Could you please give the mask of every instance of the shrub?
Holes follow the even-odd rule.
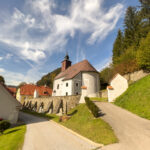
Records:
[[[3,120],[4,121],[0,121],[0,132],[2,135],[4,131],[9,128],[11,124],[10,123],[9,121]]]
[[[0,118],[0,121],[4,120],[2,119],[4,118]]]
[[[90,110],[94,116],[95,117],[97,118],[99,115],[99,109],[95,104],[95,103],[91,101],[88,97],[85,97],[85,101],[87,106]]]

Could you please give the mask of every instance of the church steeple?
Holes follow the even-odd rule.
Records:
[[[69,56],[67,51],[65,58],[64,56],[64,60],[62,62],[62,66],[61,71],[63,72],[64,71],[69,67],[70,67],[72,62],[69,60]]]

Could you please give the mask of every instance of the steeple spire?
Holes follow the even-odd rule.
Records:
[[[62,60],[62,66],[61,71],[65,71],[68,67],[70,67],[72,62],[69,60],[69,56],[67,51],[66,53],[66,57],[65,55],[63,62]]]

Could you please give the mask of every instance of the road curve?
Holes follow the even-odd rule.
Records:
[[[100,109],[102,114],[102,119],[109,123],[112,128],[114,129],[115,133],[119,139],[119,143],[106,146],[101,149],[104,150],[150,150],[150,121],[137,116],[137,115],[132,114],[132,113],[110,103],[96,102],[95,102]]]
[[[37,117],[24,113],[21,112],[19,115],[20,119],[22,119],[27,125],[27,130],[24,143],[23,150],[89,150],[96,149],[96,146],[93,144],[85,140],[70,132],[64,128],[51,121],[48,121],[42,118]]]

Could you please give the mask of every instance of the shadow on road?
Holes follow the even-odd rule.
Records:
[[[23,112],[20,111],[19,114],[19,120],[23,121],[25,124],[31,124],[41,122],[45,122],[54,118],[54,117],[51,116],[47,118],[42,118],[42,115],[41,117],[39,116],[35,116],[32,114],[30,114]]]

